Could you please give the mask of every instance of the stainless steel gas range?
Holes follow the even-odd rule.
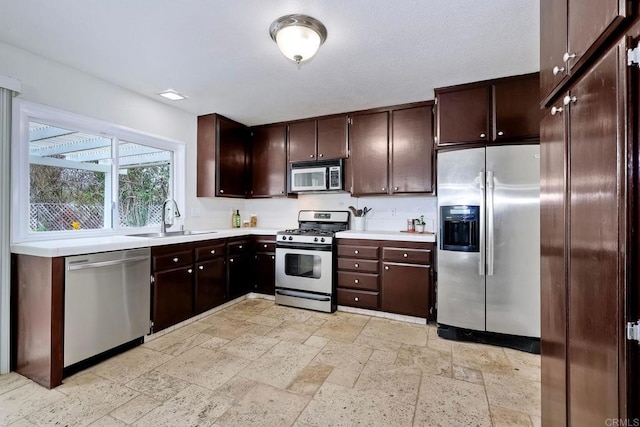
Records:
[[[276,281],[275,300],[278,304],[326,312],[334,312],[337,307],[335,287],[335,232],[347,230],[349,225],[349,211],[309,211],[305,210],[299,212],[298,222],[299,229],[281,231],[277,233],[276,256]]]

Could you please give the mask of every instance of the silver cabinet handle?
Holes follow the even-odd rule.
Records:
[[[570,104],[571,103],[576,103],[577,101],[577,97],[575,96],[570,96],[568,95],[563,98],[563,104],[566,106]]]
[[[229,261],[233,263],[234,261],[234,259],[230,259]]]
[[[359,250],[354,250],[355,255],[356,254],[359,254]]]
[[[175,257],[171,260],[176,263],[179,261],[179,258]]]
[[[310,156],[308,157],[313,158],[314,156],[314,154],[310,154]]]
[[[271,258],[273,261],[275,258],[275,256],[272,255]]]
[[[557,75],[565,71],[565,67],[563,67],[555,66],[552,71],[554,75]]]
[[[204,270],[204,266],[201,265],[197,268],[199,268],[199,270]]]
[[[355,268],[358,268],[359,266],[358,262],[357,264],[356,262],[354,265]]]
[[[504,134],[504,132],[502,131],[498,131],[497,134],[499,136],[503,136]]]
[[[243,245],[239,245],[239,247],[237,248],[242,249],[243,247]]]
[[[399,189],[399,187],[395,186],[394,189],[394,191],[398,191]]]
[[[323,157],[323,154],[321,153],[317,156],[321,158]]]
[[[190,275],[193,271],[192,269],[188,269],[187,271]]]
[[[211,250],[210,252],[212,255],[216,253],[216,251],[215,250]]]
[[[266,244],[264,244],[263,247],[266,248],[269,246]]]
[[[389,266],[385,266],[385,268],[384,266],[385,270],[389,270]]]
[[[354,297],[354,301],[358,302],[359,300],[359,298],[358,297]]]
[[[485,138],[486,136],[486,134],[485,133],[481,133],[480,136],[481,138]]]
[[[381,188],[382,191],[386,191],[386,188],[384,187]]]
[[[576,54],[574,53],[565,52],[563,56],[563,60],[564,62],[568,62],[571,58],[572,59],[576,57]]]
[[[563,108],[561,107],[555,107],[555,106],[551,108],[551,114],[554,115],[558,114],[563,112]]]
[[[220,189],[220,193],[223,194],[224,192],[224,190]]]
[[[407,258],[408,256],[407,252],[406,254],[405,252],[403,255],[404,258]]]
[[[359,279],[355,279],[354,282],[356,284],[360,283],[359,282]]]

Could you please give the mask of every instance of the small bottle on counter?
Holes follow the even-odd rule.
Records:
[[[242,223],[240,213],[239,215],[239,210],[236,210],[235,216],[235,220],[234,227],[236,228],[240,228]]]

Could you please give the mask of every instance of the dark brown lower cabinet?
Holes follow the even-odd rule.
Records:
[[[227,264],[227,282],[229,299],[233,299],[246,294],[251,291],[251,287],[253,272],[253,256],[248,253],[229,256]]]
[[[226,301],[226,288],[225,257],[219,257],[214,259],[197,263],[195,273],[195,313],[198,314],[204,312],[221,304]]]
[[[382,262],[381,284],[382,298],[382,310],[386,312],[396,313],[425,318],[429,316],[429,311],[431,306],[430,299],[431,269],[431,265],[418,265],[386,262]]]
[[[193,265],[170,270],[166,270],[154,273],[153,300],[153,330],[157,331],[165,328],[190,318],[193,314],[193,278],[194,274]]]
[[[254,287],[253,291],[270,295],[275,295],[275,253],[259,252],[255,256],[255,272]]]

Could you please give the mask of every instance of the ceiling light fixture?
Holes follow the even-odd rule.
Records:
[[[175,90],[169,89],[170,90],[166,90],[159,93],[157,94],[168,99],[175,101],[186,99],[188,98],[188,97],[177,92]]]
[[[327,38],[327,31],[325,26],[321,22],[316,19],[306,15],[293,14],[280,17],[271,24],[269,30],[271,37],[276,43],[281,51],[286,57],[299,64],[312,58]]]

